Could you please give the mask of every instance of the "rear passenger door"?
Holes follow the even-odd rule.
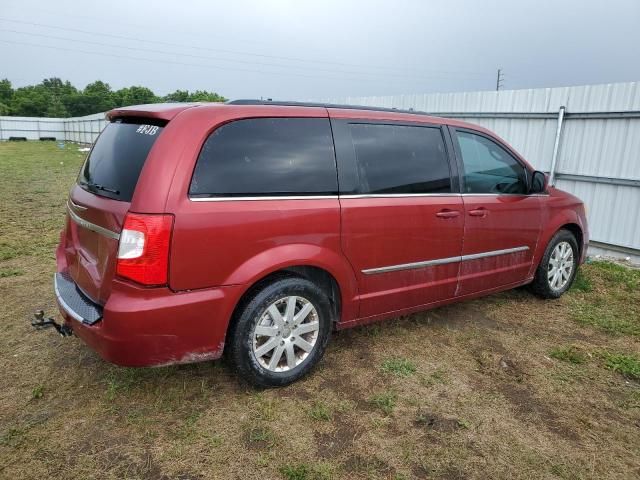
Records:
[[[360,317],[368,317],[426,304],[453,297],[456,289],[464,221],[463,206],[458,189],[455,163],[449,161],[450,141],[446,131],[438,125],[340,119],[332,119],[338,166],[342,227],[342,249],[355,270],[360,294]]]
[[[524,281],[529,274],[541,227],[541,209],[538,195],[528,195],[528,171],[522,163],[502,145],[483,133],[465,129],[452,129],[454,133],[454,143],[458,157],[465,213],[464,244],[460,273],[459,296],[484,291]]]

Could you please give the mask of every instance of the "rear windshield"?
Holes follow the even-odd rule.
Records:
[[[119,119],[107,125],[97,140],[80,172],[77,183],[84,189],[98,195],[122,201],[130,202],[132,198],[140,173],[150,150],[163,129],[163,125],[153,121],[145,119],[139,120]]]

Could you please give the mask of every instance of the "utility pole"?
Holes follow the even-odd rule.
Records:
[[[503,85],[504,78],[504,74],[502,70],[502,69],[499,68],[497,72],[496,89],[496,91],[499,91]]]

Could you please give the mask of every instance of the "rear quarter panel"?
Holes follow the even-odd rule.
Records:
[[[177,291],[192,290],[228,285],[242,285],[241,294],[257,281],[272,272],[289,266],[308,265],[325,269],[338,281],[342,296],[342,320],[357,317],[357,287],[352,269],[342,254],[340,244],[340,207],[338,198],[287,200],[259,200],[193,201],[189,199],[188,191],[193,171],[202,145],[212,131],[228,122],[245,118],[272,117],[327,117],[326,108],[292,108],[257,106],[251,108],[226,105],[214,108],[197,107],[183,111],[170,122],[163,133],[166,150],[154,149],[143,170],[132,208],[135,212],[164,212],[176,215],[171,245],[169,276],[170,288]],[[157,190],[159,186],[169,192],[163,197]]]

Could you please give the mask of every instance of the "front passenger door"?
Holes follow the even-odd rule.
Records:
[[[462,295],[485,291],[521,282],[527,278],[531,269],[533,256],[541,229],[541,211],[539,195],[528,195],[527,180],[529,173],[523,164],[502,145],[488,135],[468,129],[453,129],[456,153],[461,178],[465,217],[463,249],[460,268],[458,295]]]

